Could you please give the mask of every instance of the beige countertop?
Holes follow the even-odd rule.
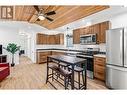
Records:
[[[106,58],[106,54],[96,54],[93,56],[97,57],[101,57]]]
[[[40,50],[37,52],[42,52],[51,51],[58,52],[71,53],[75,54],[80,53],[75,51],[70,51],[58,50]]]

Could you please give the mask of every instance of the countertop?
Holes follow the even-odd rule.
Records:
[[[96,54],[93,56],[97,57],[101,57],[106,58],[106,54]]]
[[[38,52],[47,51],[55,51],[59,52],[72,53],[76,53],[85,52],[82,50],[78,50],[68,49],[70,50],[66,49],[57,49],[51,48],[53,49],[39,49],[35,50]]]
[[[55,59],[59,61],[64,62],[71,65],[75,65],[79,63],[81,63],[87,60],[83,58],[81,58],[73,57],[65,55],[52,55],[48,57],[54,59]]]

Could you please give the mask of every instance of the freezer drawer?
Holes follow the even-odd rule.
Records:
[[[106,65],[106,83],[107,87],[114,89],[127,89],[127,68],[119,67],[108,65]]]

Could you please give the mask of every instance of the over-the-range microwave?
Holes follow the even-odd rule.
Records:
[[[96,34],[90,34],[86,35],[81,35],[80,38],[80,44],[96,44]]]

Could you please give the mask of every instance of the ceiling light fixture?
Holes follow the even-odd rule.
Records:
[[[37,17],[41,20],[44,20],[46,18],[42,15],[40,15]]]

